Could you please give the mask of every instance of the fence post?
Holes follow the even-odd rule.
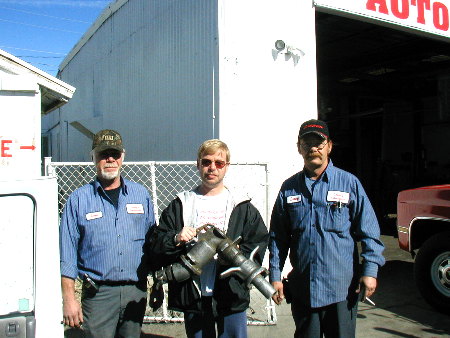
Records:
[[[156,163],[154,162],[149,162],[151,175],[151,190],[155,216],[156,221],[157,225],[159,221],[159,218],[158,197],[156,183]]]
[[[52,157],[44,157],[44,176],[50,176],[55,177],[53,167],[51,167],[51,163]]]
[[[264,163],[266,164],[263,164],[265,169],[265,190],[266,196],[265,194],[266,207],[265,209],[267,224],[268,222],[267,226],[269,227],[270,218],[271,214],[271,207],[269,204],[269,172],[268,163]]]

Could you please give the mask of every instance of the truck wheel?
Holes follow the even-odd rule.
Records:
[[[423,244],[418,253],[415,261],[414,272],[416,283],[421,294],[428,303],[439,311],[450,314],[450,232],[445,232],[434,235]]]

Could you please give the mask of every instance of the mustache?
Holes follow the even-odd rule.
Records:
[[[118,166],[114,164],[106,164],[105,163],[104,168],[118,168]]]

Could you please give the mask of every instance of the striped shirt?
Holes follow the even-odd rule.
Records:
[[[60,229],[60,263],[61,275],[70,278],[82,277],[86,272],[93,280],[104,281],[136,281],[144,279],[148,272],[145,255],[143,255],[147,232],[155,225],[155,219],[152,201],[146,188],[139,184],[121,178],[121,189],[118,200],[117,209],[105,193],[98,179],[76,190],[69,196],[61,218]]]
[[[283,183],[273,209],[270,228],[270,282],[280,280],[285,260],[290,248],[290,259],[295,277],[294,293],[302,294],[313,308],[344,301],[352,290],[356,290],[355,279],[364,276],[377,277],[378,267],[383,265],[385,260],[382,254],[384,246],[380,240],[380,229],[373,208],[359,180],[353,175],[335,167],[330,159],[326,170],[316,182],[307,185],[307,178],[303,171],[292,176]],[[359,258],[356,241],[361,241],[362,272],[359,271]]]

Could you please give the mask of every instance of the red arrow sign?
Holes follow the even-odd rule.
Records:
[[[20,149],[24,149],[35,150],[36,147],[33,145],[29,146],[20,146]]]

